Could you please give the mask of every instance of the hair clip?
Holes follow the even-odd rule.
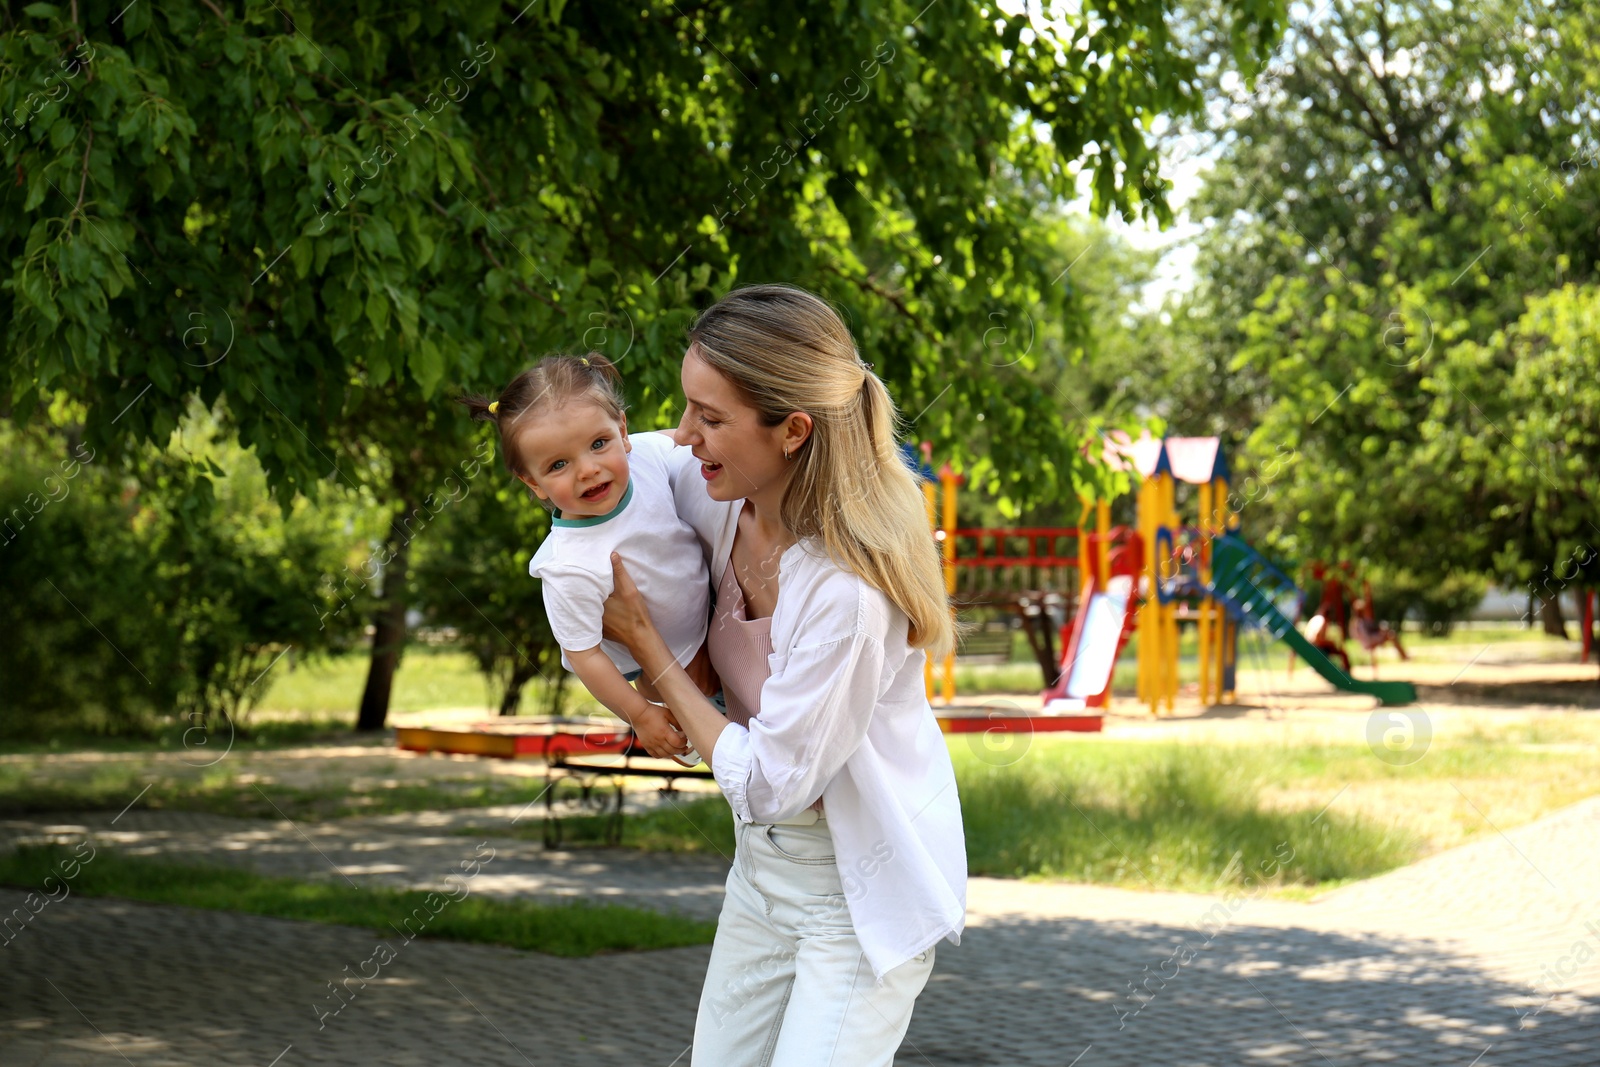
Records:
[[[591,362],[587,356],[580,357],[581,364],[587,368],[591,366]]]
[[[499,407],[499,400],[494,400],[487,407],[487,411],[492,415],[496,415]]]

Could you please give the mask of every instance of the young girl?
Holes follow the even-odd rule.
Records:
[[[552,529],[530,561],[529,574],[541,580],[549,624],[562,650],[562,662],[602,704],[630,724],[649,754],[693,766],[700,758],[688,744],[625,646],[602,639],[602,605],[612,591],[611,551],[619,550],[638,563],[634,577],[678,663],[688,668],[705,643],[709,610],[709,575],[697,534],[674,511],[674,485],[684,464],[668,462],[676,447],[669,433],[628,433],[618,370],[606,357],[592,353],[581,357],[547,356],[512,381],[496,398],[462,397],[475,419],[495,421],[508,468],[553,510]]]

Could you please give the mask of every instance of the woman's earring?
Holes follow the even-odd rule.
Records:
[[[793,455],[788,449],[784,449],[784,454],[786,461],[793,460]]]

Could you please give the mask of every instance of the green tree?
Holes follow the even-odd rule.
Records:
[[[8,720],[0,731],[38,734],[65,728],[134,734],[177,715],[198,729],[229,728],[262,692],[262,676],[291,652],[299,660],[350,645],[360,633],[356,614],[340,618],[320,579],[361,544],[361,513],[329,492],[319,506],[298,500],[286,512],[271,499],[261,466],[234,442],[217,438],[217,425],[197,404],[165,450],[146,446],[111,462],[80,441],[8,431],[0,438],[0,511],[5,525],[0,547],[0,581],[6,589],[0,620],[10,638],[0,646],[0,674],[8,694]]]
[[[1052,26],[972,0],[945,3],[696,5],[504,4],[185,2],[131,6],[86,0],[69,7],[32,3],[0,26],[8,181],[0,191],[6,396],[24,420],[59,391],[89,404],[88,441],[109,455],[135,439],[166,440],[189,393],[221,407],[284,501],[334,476],[370,485],[396,516],[409,514],[467,451],[439,401],[455,388],[498,384],[543,350],[604,343],[621,359],[640,415],[671,405],[683,327],[693,310],[738,281],[787,280],[824,292],[845,307],[862,345],[927,435],[959,454],[985,410],[1009,413],[990,460],[1017,494],[1041,499],[1069,491],[1079,459],[1050,394],[1024,377],[979,366],[990,317],[1044,309],[1071,334],[1085,311],[1059,275],[1051,216],[1087,169],[1096,212],[1168,216],[1147,131],[1157,115],[1195,110],[1197,69],[1168,29],[1166,0],[1094,3]],[[390,536],[399,553],[385,579],[363,726],[380,725],[406,595],[404,542]],[[1230,0],[1220,32],[1246,68],[1278,33],[1284,0]],[[216,338],[197,359],[196,338]]]
[[[453,629],[498,693],[501,715],[517,714],[526,685],[537,678],[545,681],[543,714],[560,715],[569,676],[560,663],[561,652],[544,614],[541,583],[527,573],[528,558],[550,529],[549,514],[520,483],[511,482],[496,468],[480,479],[441,515],[437,533],[423,542],[416,569],[416,603],[429,623]]]
[[[1349,558],[1373,572],[1409,573],[1408,583],[1459,584],[1463,572],[1521,584],[1566,559],[1593,530],[1592,439],[1579,424],[1597,368],[1592,348],[1579,342],[1598,281],[1592,226],[1600,185],[1587,109],[1595,78],[1595,12],[1584,7],[1483,0],[1451,7],[1383,0],[1370,4],[1332,3],[1316,21],[1291,27],[1280,60],[1229,110],[1220,109],[1218,160],[1195,206],[1214,221],[1200,247],[1201,287],[1175,313],[1185,367],[1225,366],[1222,388],[1247,399],[1257,421],[1245,451],[1255,457],[1289,449],[1292,475],[1278,480],[1253,517],[1290,556]],[[1178,378],[1176,407],[1219,409],[1212,386]],[[1546,600],[1559,628],[1558,600]]]

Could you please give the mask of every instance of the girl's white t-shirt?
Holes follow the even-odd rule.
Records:
[[[557,511],[551,531],[530,560],[529,573],[543,582],[543,599],[553,635],[563,650],[581,651],[598,645],[624,675],[640,668],[624,644],[602,639],[603,604],[614,588],[610,552],[618,551],[649,609],[653,622],[680,665],[688,665],[702,644],[708,628],[711,581],[697,532],[677,514],[673,492],[678,478],[694,472],[673,454],[689,447],[675,445],[667,433],[652,431],[630,434],[629,483],[619,504],[604,516],[564,520]],[[573,669],[563,651],[562,667]]]

